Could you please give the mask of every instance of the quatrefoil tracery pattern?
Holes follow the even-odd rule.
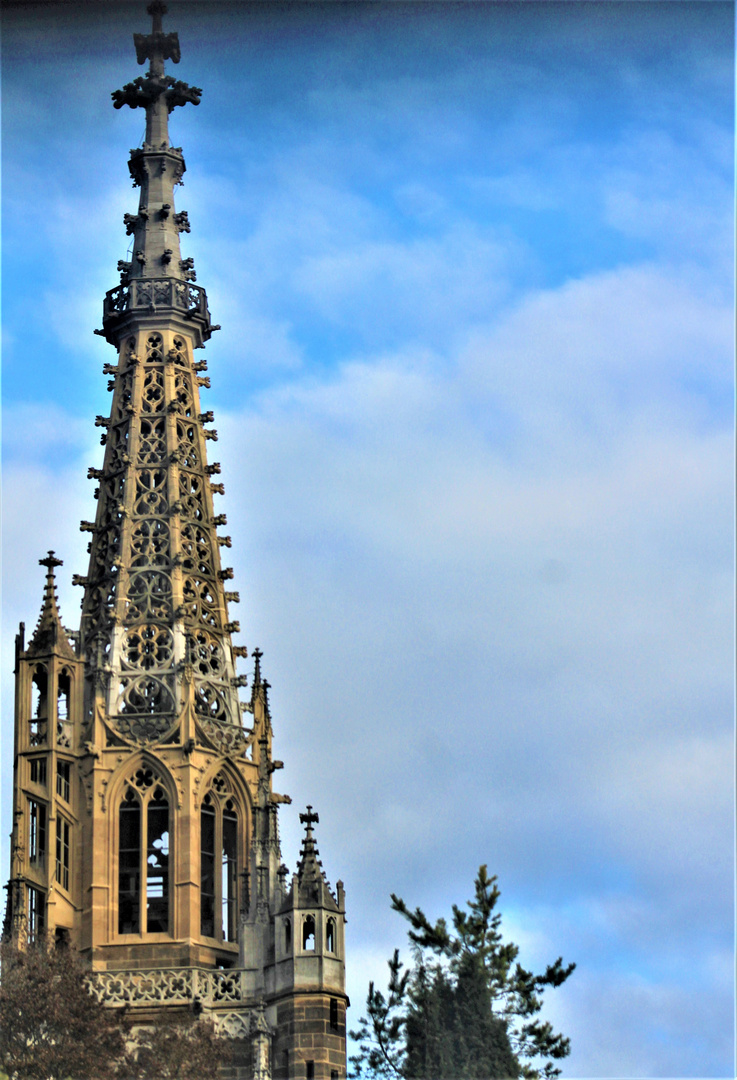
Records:
[[[163,369],[151,369],[145,373],[141,402],[142,410],[145,413],[155,413],[163,411],[165,398]]]
[[[169,530],[167,522],[154,518],[150,518],[135,523],[131,537],[131,567],[152,567],[168,565],[169,544]]]
[[[169,666],[173,655],[173,635],[167,627],[152,625],[143,625],[127,632],[124,642],[124,662],[127,667],[140,669],[146,671],[161,669]]]

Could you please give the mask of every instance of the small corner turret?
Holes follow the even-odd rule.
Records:
[[[30,641],[25,647],[23,623],[16,641],[13,825],[11,871],[5,932],[21,945],[45,935],[65,941],[79,928],[80,878],[73,861],[79,846],[75,836],[81,811],[80,758],[83,753],[82,738],[84,663],[72,644],[72,636],[61,624],[54,572],[63,562],[51,551],[39,562],[47,571],[40,617]]]
[[[280,868],[283,897],[275,915],[275,994],[279,1003],[277,1011],[276,1077],[295,1075],[287,1071],[279,1071],[280,1062],[286,1069],[291,1059],[317,1080],[331,1080],[345,1059],[345,1020],[348,1001],[345,989],[345,896],[342,882],[338,881],[335,895],[331,889],[320,860],[313,829],[320,817],[309,806],[299,819],[306,828],[299,861],[288,892],[286,888],[286,867]],[[314,1037],[319,1030],[320,1040]]]

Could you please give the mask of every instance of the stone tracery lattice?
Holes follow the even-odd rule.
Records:
[[[213,414],[200,412],[199,387],[208,381],[194,376],[203,366],[192,363],[192,340],[174,329],[166,314],[180,303],[202,309],[204,291],[175,279],[179,263],[172,257],[168,265],[172,277],[147,276],[147,259],[133,260],[116,304],[121,312],[134,302],[155,311],[162,304],[162,329],[135,327],[120,340],[117,366],[109,368],[113,398],[109,419],[98,418],[106,448],[102,471],[91,470],[100,480],[96,523],[87,527],[93,534],[83,608],[83,642],[97,642],[105,657],[109,714],[122,735],[140,743],[158,742],[175,726],[186,696],[181,676],[186,665],[192,671],[194,712],[207,728],[207,736],[229,752],[243,741],[230,632],[238,624],[229,622],[222,580],[231,573],[221,571],[219,544],[231,542],[216,535],[216,526],[225,520],[213,514],[211,474],[220,469],[207,466],[205,443],[217,434],[203,427]],[[218,733],[217,725],[237,728],[237,732]]]

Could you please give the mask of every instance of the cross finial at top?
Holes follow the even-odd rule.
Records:
[[[251,651],[255,662],[254,669],[253,683],[254,687],[261,684],[261,676],[260,661],[263,654],[261,650],[257,647]]]
[[[305,824],[308,831],[311,830],[311,825],[319,823],[319,817],[318,813],[312,813],[312,806],[308,804],[306,813],[300,813],[299,817],[300,823]]]
[[[164,34],[162,27],[162,17],[167,11],[167,5],[160,0],[154,0],[147,6],[147,11],[152,17],[152,31],[149,35],[133,33],[138,64],[143,64],[146,60],[150,60],[150,77],[164,76],[164,61],[170,59],[175,63],[179,63],[181,57],[178,36],[176,32]],[[134,103],[126,99],[120,104],[128,104],[135,108]],[[137,104],[146,104],[143,100]],[[177,100],[176,104],[184,103]]]
[[[47,557],[39,560],[39,564],[48,568],[49,572],[52,572],[54,568],[63,565],[63,561],[55,557],[55,554],[53,550],[49,550]]]
[[[167,13],[167,5],[160,0],[154,0],[147,6],[147,11],[152,17],[152,33],[162,32],[162,16]]]

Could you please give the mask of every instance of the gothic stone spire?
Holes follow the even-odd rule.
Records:
[[[147,8],[153,19],[152,34],[134,34],[138,64],[150,61],[148,73],[112,93],[114,107],[146,108],[146,135],[142,148],[131,150],[129,166],[134,185],[141,188],[138,215],[126,215],[125,222],[129,236],[133,235],[133,256],[130,262],[119,263],[123,285],[135,278],[158,278],[163,275],[180,282],[195,279],[191,258],[182,262],[178,234],[189,229],[187,214],[175,214],[173,191],[186,169],[181,149],[169,145],[168,115],[176,107],[188,103],[199,104],[202,91],[165,74],[165,59],[179,63],[180,49],[177,33],[163,34],[161,18],[166,11],[164,3],[154,2]],[[174,296],[185,295],[178,290]]]
[[[134,36],[139,63],[150,60],[148,73],[113,94],[114,105],[146,108],[146,139],[142,148],[131,152],[130,171],[141,192],[138,214],[124,221],[134,238],[132,263],[122,263],[122,284],[105,295],[102,335],[118,350],[118,363],[105,368],[113,396],[110,417],[97,417],[106,451],[102,470],[90,469],[90,476],[100,481],[96,519],[80,527],[91,533],[89,575],[76,581],[85,587],[81,636],[88,661],[97,672],[95,683],[103,713],[123,736],[140,743],[154,743],[174,731],[190,698],[200,730],[216,741],[242,735],[234,657],[246,649],[233,647],[230,636],[240,628],[228,615],[228,604],[238,601],[238,594],[223,589],[233,570],[221,566],[219,548],[231,546],[230,538],[216,535],[226,516],[214,512],[213,495],[224,490],[210,479],[221,467],[207,462],[206,447],[218,434],[205,426],[214,416],[200,409],[199,390],[210,382],[199,375],[207,366],[192,359],[212,331],[204,290],[190,283],[192,261],[179,258],[179,231],[189,229],[186,214],[175,213],[174,190],[185,168],[181,151],[168,143],[168,113],[176,106],[199,101],[200,91],[165,75],[164,59],[180,60],[178,37],[161,31],[162,3],[151,3],[152,34]]]

